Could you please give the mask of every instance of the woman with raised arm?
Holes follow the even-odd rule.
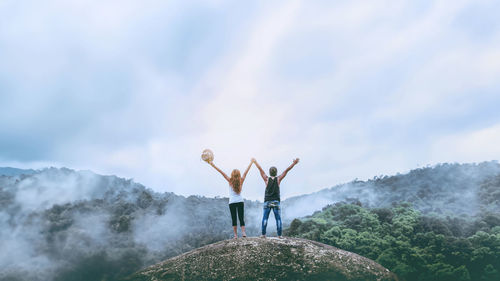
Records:
[[[242,187],[247,174],[253,162],[251,161],[247,168],[241,177],[239,169],[234,169],[231,174],[231,177],[229,177],[220,169],[214,164],[212,159],[210,159],[206,162],[213,167],[228,181],[229,185],[229,207],[231,215],[232,221],[233,230],[235,240],[237,237],[237,217],[238,217],[240,224],[242,235],[242,237],[246,237],[244,217],[244,201],[241,195]]]

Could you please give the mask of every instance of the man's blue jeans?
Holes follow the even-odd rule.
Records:
[[[267,224],[269,216],[271,210],[272,208],[275,217],[277,229],[277,232],[278,236],[282,236],[282,226],[281,213],[280,202],[276,200],[272,200],[274,201],[268,201],[264,202],[263,209],[262,230],[262,235],[266,235]]]

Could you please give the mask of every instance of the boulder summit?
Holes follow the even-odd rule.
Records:
[[[367,258],[324,244],[304,239],[292,238],[279,239],[275,238],[241,238],[223,241],[202,247],[146,268],[132,275],[127,280],[150,281],[191,280],[329,280],[335,281],[360,280],[377,280],[381,281],[398,280],[395,275],[379,264]]]

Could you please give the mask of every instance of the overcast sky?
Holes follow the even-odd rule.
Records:
[[[27,168],[66,167],[131,178],[157,191],[170,191],[184,195],[227,196],[228,186],[219,174],[200,159],[201,150],[209,148],[215,152],[215,163],[229,174],[234,167],[244,171],[251,157],[256,157],[266,170],[273,164],[282,172],[297,156],[302,160],[282,183],[282,197],[308,193],[358,178],[365,179],[444,162],[476,162],[500,159],[500,2],[492,0],[407,1],[226,1],[98,0],[1,0],[0,5],[0,165]],[[252,169],[243,188],[244,197],[262,200],[264,185],[256,169]]]

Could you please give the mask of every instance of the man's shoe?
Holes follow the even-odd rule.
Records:
[[[266,235],[261,235],[260,238],[266,238]]]

